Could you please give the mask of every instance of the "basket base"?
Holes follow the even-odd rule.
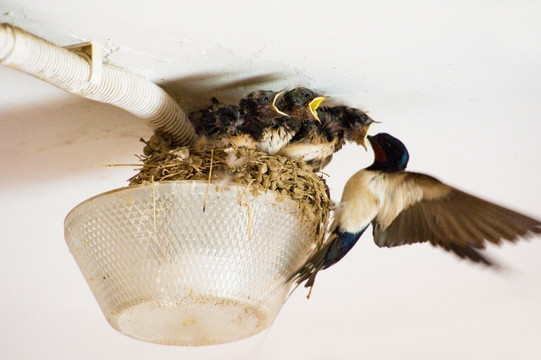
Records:
[[[267,328],[274,317],[267,313],[265,309],[257,308],[252,305],[226,298],[214,297],[210,299],[192,298],[185,298],[181,303],[164,305],[156,301],[149,301],[132,306],[109,320],[112,326],[122,333],[131,337],[150,342],[168,345],[187,345],[194,346],[218,344],[239,340],[255,334]]]

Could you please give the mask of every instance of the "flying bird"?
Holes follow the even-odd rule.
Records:
[[[371,223],[375,243],[381,247],[390,247],[423,242],[428,242],[469,260],[490,265],[495,265],[478,250],[485,248],[487,242],[500,245],[503,239],[514,242],[520,237],[541,233],[541,222],[532,218],[468,194],[425,174],[405,171],[409,158],[408,151],[401,141],[386,133],[381,133],[368,138],[374,151],[375,157],[373,164],[353,175],[346,183],[341,201],[335,212],[335,218],[331,227],[331,233],[326,242],[290,279],[296,279],[299,284],[306,281],[305,287],[312,287],[317,273],[337,263],[349,252]]]

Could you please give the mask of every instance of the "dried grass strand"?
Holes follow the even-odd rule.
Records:
[[[210,164],[208,179],[207,186],[205,194],[204,202],[203,207],[203,212],[205,212],[206,208],[207,201],[208,197],[212,175],[212,171],[214,154],[214,149],[211,149],[211,153]]]
[[[157,213],[156,206],[156,199],[155,186],[155,182],[153,177],[151,181],[152,185],[152,189],[153,211],[153,241],[160,249],[165,260],[167,258],[167,254],[166,254],[165,250],[159,242],[157,238],[157,218],[156,211]]]
[[[248,236],[251,241],[252,239],[252,215],[251,211],[250,202],[248,201],[246,202],[248,221]]]

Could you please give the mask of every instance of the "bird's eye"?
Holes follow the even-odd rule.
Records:
[[[306,93],[305,93],[304,97],[307,99],[310,98],[310,94]]]
[[[269,101],[269,98],[268,97],[264,97],[264,101],[267,102]]]

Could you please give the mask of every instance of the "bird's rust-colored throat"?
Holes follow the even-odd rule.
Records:
[[[385,152],[381,146],[377,142],[373,140],[369,137],[369,141],[374,152],[375,162],[386,162],[387,158],[387,156]]]

